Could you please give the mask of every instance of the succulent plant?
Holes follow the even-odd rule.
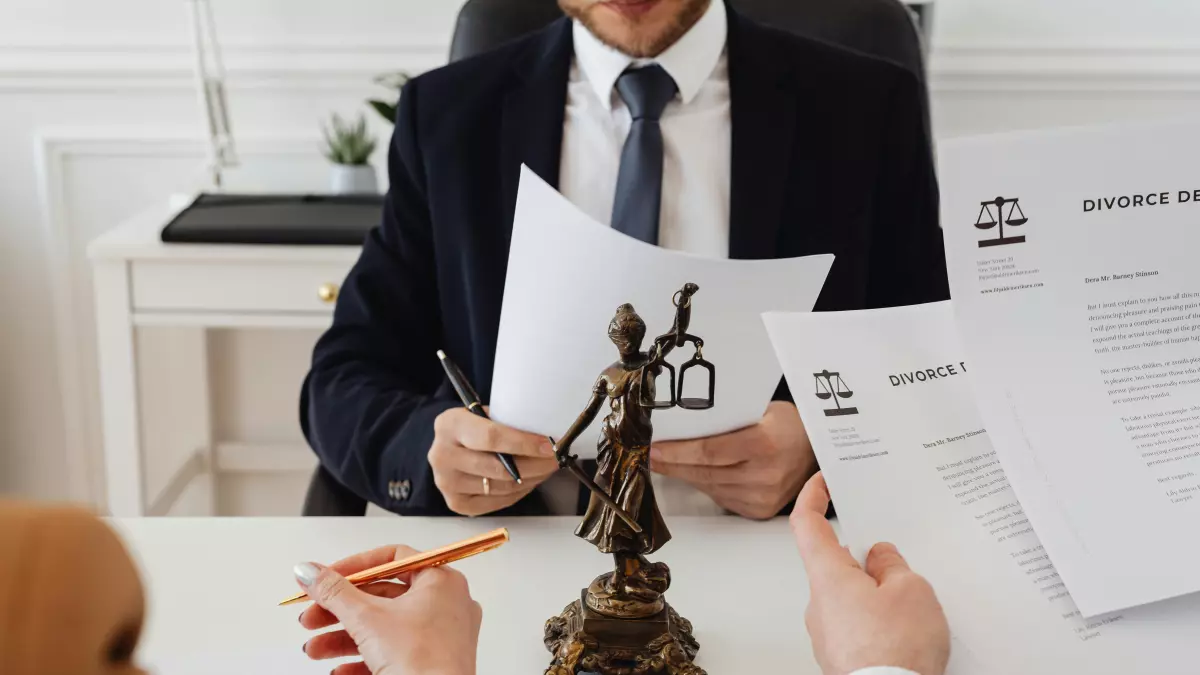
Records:
[[[324,156],[335,164],[356,166],[366,165],[377,146],[376,139],[368,132],[366,118],[362,114],[352,123],[335,113],[328,124],[322,128],[325,141]]]

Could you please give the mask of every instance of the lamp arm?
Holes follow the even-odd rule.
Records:
[[[231,129],[225,92],[225,69],[217,37],[211,3],[207,0],[187,0],[190,6],[189,14],[191,23],[196,85],[202,112],[207,125],[208,147],[208,169],[215,187],[220,188],[222,183],[222,170],[236,166],[238,162],[235,145]]]

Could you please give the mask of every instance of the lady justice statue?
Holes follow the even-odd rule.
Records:
[[[619,306],[607,332],[618,351],[620,359],[605,369],[597,379],[586,407],[555,447],[560,464],[572,472],[592,493],[590,504],[575,534],[614,558],[615,569],[595,579],[562,613],[546,622],[544,643],[554,656],[546,675],[575,675],[583,672],[604,675],[705,675],[692,661],[698,649],[690,623],[678,615],[662,598],[670,583],[669,569],[663,562],[650,563],[645,557],[661,548],[671,537],[656,503],[648,466],[652,434],[651,411],[678,407],[695,410],[712,408],[715,389],[715,368],[703,359],[703,340],[687,333],[696,285],[689,283],[675,294],[676,317],[671,331],[655,339],[649,351],[640,351],[647,327],[630,304]],[[610,411],[604,420],[598,444],[598,467],[594,478],[587,476],[569,449],[600,413],[606,401]],[[709,372],[708,398],[681,398],[687,371],[697,367]],[[690,342],[695,346],[695,356],[680,369],[677,389],[675,368],[665,358],[672,350]],[[669,399],[657,400],[656,381],[665,370],[671,378]]]

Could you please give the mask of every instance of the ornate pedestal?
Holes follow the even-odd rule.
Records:
[[[545,675],[577,675],[581,673],[594,673],[600,675],[706,675],[704,671],[692,662],[700,646],[693,637],[691,623],[680,616],[667,604],[656,615],[640,619],[619,619],[602,615],[588,606],[588,589],[581,592],[581,599],[568,605],[561,614],[548,620],[545,625],[544,642],[554,657]]]

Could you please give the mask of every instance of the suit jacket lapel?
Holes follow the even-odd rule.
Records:
[[[494,254],[468,272],[474,280],[471,291],[481,299],[477,304],[480,323],[491,328],[480,334],[495,336],[499,327],[513,221],[518,190],[521,164],[527,165],[552,186],[557,187],[569,71],[573,55],[571,22],[565,18],[545,28],[523,53],[514,57],[511,81],[504,83],[508,90],[500,101],[498,166],[486,175],[498,177],[498,198],[486,209],[496,233]],[[490,395],[493,363],[496,344],[493,336],[489,344],[486,337],[477,347],[479,361],[475,384],[485,396]]]
[[[507,95],[503,104],[501,132],[501,174],[505,222],[511,226],[517,196],[521,163],[525,164],[552,186],[558,186],[568,80],[573,54],[573,42],[570,19],[562,18],[542,31],[542,36],[537,45],[515,64],[516,76],[520,81]]]
[[[756,35],[763,29],[730,8],[729,18],[728,54],[730,77],[732,129],[732,170],[730,228],[730,257],[737,259],[777,258],[777,244],[793,151],[797,119],[797,95],[791,68],[770,53],[771,35],[759,40]]]
[[[520,166],[524,163],[552,186],[558,187],[568,79],[573,56],[573,41],[570,19],[563,18],[542,31],[541,38],[515,65],[516,83],[505,97],[501,113],[501,143],[499,172],[501,192],[501,230],[504,234],[503,250],[497,258],[499,284],[488,285],[486,291],[494,295],[489,306],[494,307],[492,325],[498,329],[511,233],[519,184]],[[550,512],[540,491],[534,491],[504,513],[519,515],[542,515]],[[495,343],[482,347],[482,352],[488,354],[487,365],[479,375],[480,382],[490,394]]]

